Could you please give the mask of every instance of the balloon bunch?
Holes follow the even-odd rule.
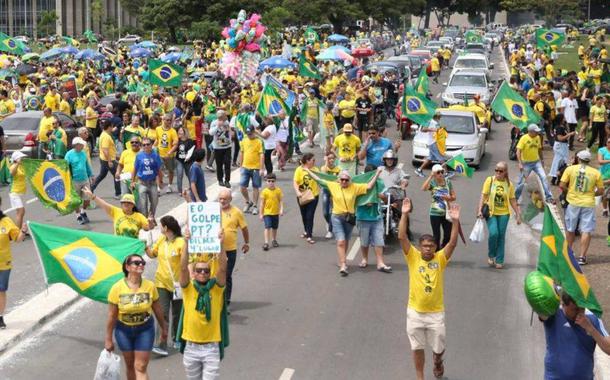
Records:
[[[221,34],[225,39],[226,49],[221,62],[221,69],[224,75],[232,78],[243,84],[252,81],[255,77],[260,57],[260,43],[263,38],[266,27],[260,23],[261,15],[254,13],[247,19],[246,10],[241,10],[238,14],[237,19],[231,19],[229,25],[222,30]]]

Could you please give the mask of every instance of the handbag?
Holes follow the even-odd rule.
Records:
[[[481,209],[481,213],[483,218],[486,220],[488,220],[489,219],[491,215],[490,208],[488,203],[484,203]],[[491,195],[491,189],[493,185],[494,180],[494,176],[491,176],[490,191],[490,197]]]
[[[352,225],[356,225],[356,219],[355,214],[347,212],[341,215],[341,216],[343,220],[347,223]],[[345,207],[347,211],[349,209],[347,205],[346,199],[344,193],[343,188],[341,189]]]
[[[303,192],[302,192],[300,197],[298,197],[298,201],[300,206],[304,206],[312,202],[315,198],[312,191],[308,189]]]

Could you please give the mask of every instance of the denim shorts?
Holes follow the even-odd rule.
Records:
[[[11,273],[11,269],[6,269],[8,270],[0,270],[0,292],[6,292],[8,289],[10,273]]]
[[[428,148],[429,148],[429,154],[428,159],[434,162],[439,162],[441,163],[445,161],[444,157],[440,152],[436,143],[432,143]]]
[[[331,221],[334,237],[335,235],[335,240],[339,241],[343,240],[348,241],[351,239],[351,235],[354,227],[355,226],[347,222],[340,216],[333,213],[331,217]]]
[[[596,222],[595,215],[595,207],[584,207],[574,206],[570,204],[567,207],[565,211],[565,222],[566,230],[570,232],[575,232],[578,226],[579,231],[583,233],[590,233],[595,231]]]
[[[115,326],[114,334],[117,344],[121,351],[125,352],[142,351],[151,351],[152,349],[155,337],[154,318],[150,317],[144,324],[136,326],[129,326],[119,321],[118,320]]]
[[[376,221],[358,221],[358,226],[360,234],[361,246],[366,247],[372,246],[377,247],[384,247],[384,236],[383,221],[380,219]]]
[[[253,188],[261,188],[261,178],[260,173],[258,169],[252,169],[240,168],[240,186],[246,188],[248,187],[251,179]]]
[[[264,225],[265,229],[278,229],[279,223],[279,215],[264,215],[263,217]]]

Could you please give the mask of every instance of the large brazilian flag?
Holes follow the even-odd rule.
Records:
[[[80,206],[82,200],[77,192],[73,189],[67,161],[63,160],[50,160],[24,159],[22,163],[25,173],[27,179],[33,192],[45,207],[54,208],[64,215],[70,214]]]
[[[108,294],[112,286],[124,276],[122,269],[122,262],[129,254],[143,254],[145,246],[143,242],[133,238],[93,232],[64,228],[32,222],[27,223],[43,267],[45,278],[47,284],[62,283],[67,285],[80,294],[97,301],[107,303]]]

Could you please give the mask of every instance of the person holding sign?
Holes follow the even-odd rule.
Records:
[[[283,191],[278,187],[276,187],[276,174],[271,173],[266,176],[267,187],[261,192],[261,200],[260,207],[261,211],[260,219],[264,221],[265,228],[264,233],[264,241],[263,250],[269,250],[269,239],[272,238],[272,247],[278,247],[279,245],[277,241],[277,232],[279,225],[279,217],[283,215]]]

